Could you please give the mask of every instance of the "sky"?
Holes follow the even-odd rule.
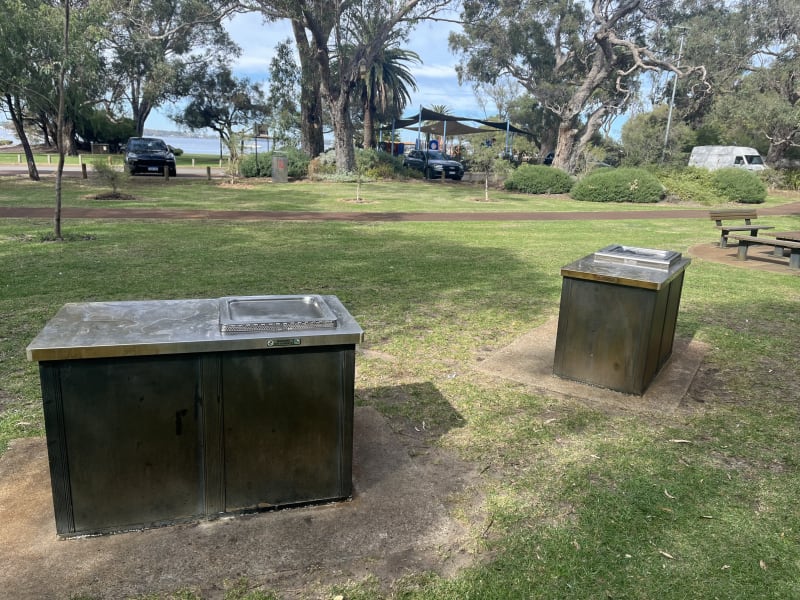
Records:
[[[434,105],[445,105],[452,114],[483,119],[494,116],[485,114],[474,94],[470,84],[459,85],[455,68],[459,60],[448,50],[448,36],[457,25],[444,22],[422,22],[412,33],[406,48],[415,52],[420,56],[423,64],[410,64],[410,69],[416,81],[418,90],[411,90],[411,101],[404,112],[404,116],[416,115],[420,106],[428,108]],[[243,49],[242,55],[232,65],[235,74],[261,84],[264,91],[268,89],[269,66],[277,45],[286,38],[293,38],[290,23],[286,21],[265,24],[259,14],[251,13],[237,16],[226,22],[226,27],[233,40]],[[147,129],[174,130],[179,129],[167,116],[170,106],[153,112],[146,122]],[[487,109],[490,113],[496,110],[491,101]]]

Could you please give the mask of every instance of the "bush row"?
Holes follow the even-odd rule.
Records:
[[[763,203],[766,197],[767,186],[756,173],[736,168],[730,168],[713,171],[691,167],[678,170],[664,170],[657,173],[641,168],[598,169],[575,182],[564,172],[551,167],[522,165],[506,180],[505,189],[534,194],[569,193],[573,199],[584,201],[606,202],[654,203],[666,198],[705,204],[715,204],[721,201],[744,203]]]
[[[639,168],[603,168],[590,173],[577,181],[561,169],[540,165],[523,165],[513,171],[505,182],[505,189],[530,194],[570,194],[576,201],[653,203],[665,198],[704,204],[715,204],[721,201],[745,203],[763,203],[766,197],[766,185],[759,175],[742,169],[730,168],[714,171],[693,167],[655,171]],[[414,176],[402,165],[402,159],[379,151],[356,149],[357,172],[345,176],[346,181],[357,178],[378,179]],[[342,176],[336,174],[335,153],[331,150],[311,160],[299,150],[289,149],[282,153],[288,157],[288,173],[291,178],[310,177],[314,179],[342,180]],[[240,170],[243,177],[271,177],[273,152],[268,152],[257,155],[248,155],[241,161]],[[795,172],[784,175],[789,183],[800,186],[800,174]]]

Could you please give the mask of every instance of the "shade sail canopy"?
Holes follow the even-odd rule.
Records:
[[[448,136],[472,134],[477,133],[485,133],[492,130],[484,128],[476,128],[458,121],[446,122],[436,122],[432,124],[424,125],[420,128],[421,132],[440,136],[446,133]],[[410,129],[416,129],[418,128],[409,126]]]
[[[419,129],[427,133],[442,135],[444,131],[443,123],[447,122],[446,131],[448,135],[462,135],[472,133],[487,132],[486,127],[531,136],[535,135],[533,133],[514,126],[502,121],[479,120],[472,118],[439,113],[422,107],[420,112],[413,116],[395,120],[394,128]],[[477,123],[485,127],[478,128],[463,124],[463,122]],[[435,121],[436,123],[420,126],[422,121]],[[385,130],[393,128],[388,126],[383,128]],[[433,127],[437,130],[428,129]],[[459,131],[459,127],[464,128]]]

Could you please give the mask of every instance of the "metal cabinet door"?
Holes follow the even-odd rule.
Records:
[[[317,348],[224,353],[221,360],[224,436],[225,508],[230,511],[344,498],[351,495],[354,347],[332,346]]]
[[[70,502],[74,523],[64,532],[64,522],[58,523],[59,533],[90,532],[151,524],[203,514],[203,483],[200,466],[199,403],[199,363],[193,356],[65,361],[57,368],[60,399],[45,399],[45,413],[62,413],[62,428],[48,428],[48,444],[53,452],[59,445],[69,459],[62,472],[54,472],[54,489],[63,489],[66,481],[65,497],[56,498],[56,513],[68,514]]]

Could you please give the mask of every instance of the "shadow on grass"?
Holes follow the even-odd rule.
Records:
[[[467,423],[463,416],[449,403],[434,384],[430,382],[423,382],[392,386],[382,386],[356,390],[356,399],[358,404],[372,406],[391,419],[391,426],[406,439],[406,443],[427,446],[451,430],[465,426]]]

